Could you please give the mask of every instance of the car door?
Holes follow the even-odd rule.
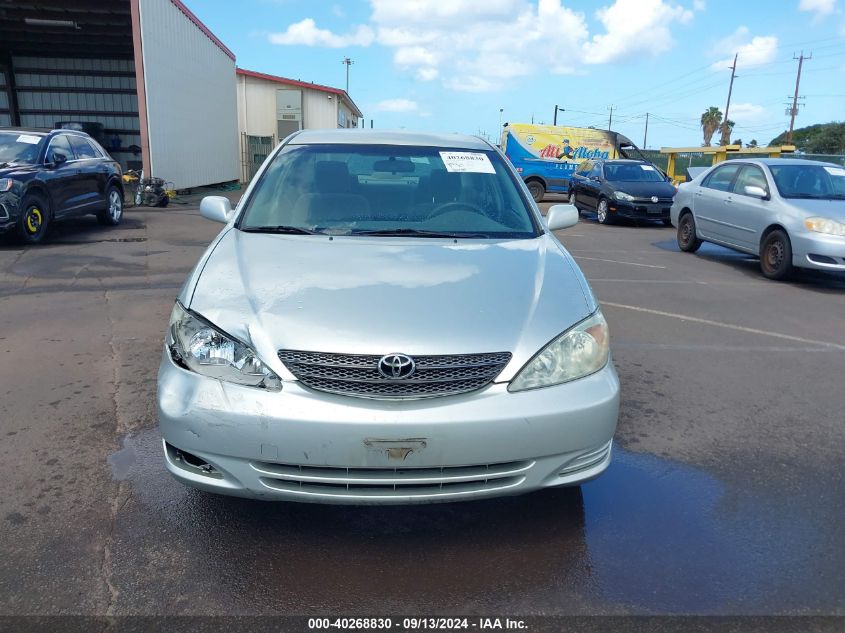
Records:
[[[757,253],[762,232],[768,225],[768,210],[769,200],[747,194],[744,189],[748,186],[762,188],[768,196],[771,189],[763,170],[759,166],[748,164],[742,167],[734,181],[730,205],[731,234],[736,244]]]
[[[105,176],[100,170],[105,167],[103,158],[98,151],[84,136],[76,135],[67,135],[77,159],[78,196],[76,209],[83,214],[100,208],[105,204],[104,184],[100,182]]]
[[[574,194],[576,204],[582,205],[584,204],[582,198],[583,194],[582,189],[585,178],[592,166],[592,162],[588,160],[584,160],[578,167],[571,178],[570,185],[570,193]]]
[[[45,166],[44,179],[50,196],[54,218],[59,218],[66,215],[79,205],[78,199],[81,194],[76,157],[66,134],[59,134],[51,138],[46,151],[44,161]]]
[[[693,209],[696,222],[701,236],[707,239],[733,244],[731,240],[730,226],[733,182],[743,164],[733,162],[728,162],[717,167],[703,180],[702,184],[694,194]]]
[[[580,199],[585,207],[596,211],[599,194],[601,189],[602,167],[600,162],[594,162],[591,169],[583,180],[582,185],[582,196]]]

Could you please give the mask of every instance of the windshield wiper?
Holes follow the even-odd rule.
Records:
[[[409,228],[397,228],[393,229],[366,230],[350,232],[350,235],[369,236],[405,236],[435,238],[475,238],[477,239],[490,238],[490,235],[481,233],[448,232]]]
[[[262,233],[288,234],[301,235],[312,235],[323,234],[320,232],[300,227],[285,225],[267,225],[263,226],[240,227],[240,230],[245,232]]]

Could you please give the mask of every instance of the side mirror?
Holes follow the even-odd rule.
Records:
[[[50,161],[53,167],[57,167],[68,161],[67,160],[67,156],[63,153],[56,151],[52,151],[52,160]]]
[[[230,221],[234,213],[231,207],[231,204],[228,198],[221,196],[205,196],[200,203],[200,212],[201,216],[207,219],[225,224]]]
[[[551,206],[547,213],[546,222],[549,229],[553,231],[564,229],[574,226],[578,223],[579,217],[579,213],[577,209],[574,205],[566,204],[559,204]]]
[[[750,185],[745,185],[744,190],[745,195],[746,195],[762,199],[768,199],[769,195],[767,191],[763,188],[758,186]]]

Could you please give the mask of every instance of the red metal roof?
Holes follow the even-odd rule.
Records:
[[[323,85],[311,83],[249,70],[238,67],[236,70],[237,74],[271,81],[282,84],[306,88],[338,95],[344,97],[358,116],[362,117],[363,115],[354,102],[345,90]]]
[[[175,6],[189,19],[214,43],[229,57],[234,61],[236,60],[234,53],[219,40],[199,19],[181,0],[171,0],[172,4]]]

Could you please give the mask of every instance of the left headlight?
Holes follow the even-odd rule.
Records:
[[[820,217],[812,217],[805,219],[804,223],[806,228],[815,232],[840,236],[845,236],[845,224],[836,220]]]
[[[14,181],[9,178],[0,178],[0,193],[8,192],[12,189],[14,185]]]
[[[614,191],[614,197],[618,200],[625,201],[629,202],[634,200],[634,196],[622,191]]]
[[[225,381],[275,391],[281,390],[281,380],[273,371],[266,367],[249,346],[226,334],[200,317],[188,311],[177,301],[171,314],[169,334],[167,338],[167,345],[174,360],[188,369],[199,374]]]
[[[509,391],[513,392],[555,385],[578,379],[597,372],[607,364],[609,357],[609,334],[607,324],[600,310],[596,310],[591,316],[572,327],[546,346],[524,366],[510,384]]]

